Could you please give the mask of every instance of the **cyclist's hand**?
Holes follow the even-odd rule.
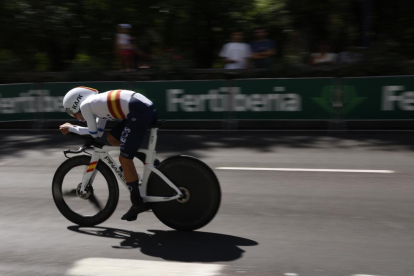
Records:
[[[59,129],[63,135],[67,135],[65,134],[69,133],[69,127],[73,125],[69,123],[64,123],[66,124],[60,125]]]

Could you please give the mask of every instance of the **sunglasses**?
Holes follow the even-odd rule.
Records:
[[[75,113],[69,108],[67,108],[65,109],[68,114],[73,117],[75,117]]]

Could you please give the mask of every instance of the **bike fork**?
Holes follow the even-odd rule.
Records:
[[[85,192],[85,190],[88,185],[92,185],[93,182],[97,173],[96,167],[97,167],[99,160],[99,155],[95,154],[93,154],[91,158],[90,162],[86,170],[82,180],[82,186],[81,184],[80,194],[86,193]]]

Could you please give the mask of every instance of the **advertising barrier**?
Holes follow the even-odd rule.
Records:
[[[227,113],[230,108],[229,95],[229,90],[226,86],[224,80],[216,80],[212,81],[182,81],[160,82],[134,82],[135,91],[140,93],[146,96],[154,103],[160,118],[171,120],[221,120],[225,119]]]
[[[348,78],[344,78],[341,86],[344,94],[344,100],[343,117],[348,120],[393,120],[414,119],[414,76],[405,76],[403,77]]]
[[[232,106],[233,116],[236,119],[265,120],[328,120],[332,118],[329,108],[331,108],[334,101],[333,93],[334,89],[334,79],[330,78],[317,78],[313,79],[246,79],[234,81]]]
[[[39,85],[31,84],[9,84],[7,85],[0,85],[0,121],[23,120],[31,120],[40,119],[44,110],[51,111],[55,111],[56,103],[59,99],[48,98],[39,91]]]
[[[0,85],[0,121],[23,120],[37,120],[60,119],[67,119],[69,118],[62,105],[63,98],[67,91],[78,86],[86,86],[95,87],[99,90],[104,91],[109,90],[110,87],[116,87],[122,89],[131,89],[127,82],[89,82],[75,83],[54,83],[32,84],[22,84]]]
[[[153,101],[158,111],[160,118],[168,120],[187,121],[215,121],[238,120],[261,121],[319,121],[386,120],[405,120],[414,119],[414,76],[402,76],[401,77],[331,78],[277,79],[248,79],[197,81],[160,81],[138,82],[80,82],[58,83],[17,84],[0,85],[0,121],[29,120],[62,120],[69,119],[62,106],[62,99],[66,92],[77,86],[87,86],[97,89],[101,92],[119,89],[133,90],[143,94]]]

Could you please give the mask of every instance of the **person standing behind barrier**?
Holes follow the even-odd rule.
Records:
[[[311,56],[310,64],[313,65],[333,65],[336,63],[337,59],[337,55],[333,53],[328,52],[330,48],[329,44],[325,41],[324,41],[319,44],[318,52],[316,53],[312,53]]]
[[[274,41],[270,39],[267,39],[267,34],[266,30],[262,28],[255,29],[255,36],[256,40],[251,43],[251,45],[253,52],[252,58],[253,64],[256,68],[266,68],[270,67],[271,63],[271,57],[276,54],[276,45]]]
[[[134,55],[133,48],[131,42],[131,37],[129,34],[129,30],[132,26],[129,24],[119,24],[118,27],[118,33],[116,34],[115,41],[115,48],[117,57],[119,57],[121,61],[122,69],[126,71],[132,71],[134,67]]]
[[[353,45],[346,47],[346,49],[338,54],[338,63],[342,65],[346,64],[350,64],[355,63],[362,61],[363,57],[363,54],[359,48],[354,45]]]
[[[226,43],[222,48],[219,54],[220,57],[224,58],[224,62],[225,64],[224,69],[244,69],[248,68],[249,60],[251,53],[251,48],[249,44],[243,42],[243,35],[240,31],[236,31],[232,33],[232,42]]]
[[[134,69],[148,69],[150,68],[149,64],[150,62],[153,58],[153,56],[144,52],[137,46],[135,37],[132,37],[131,40],[131,44],[133,52]],[[145,58],[145,62],[144,60]]]

